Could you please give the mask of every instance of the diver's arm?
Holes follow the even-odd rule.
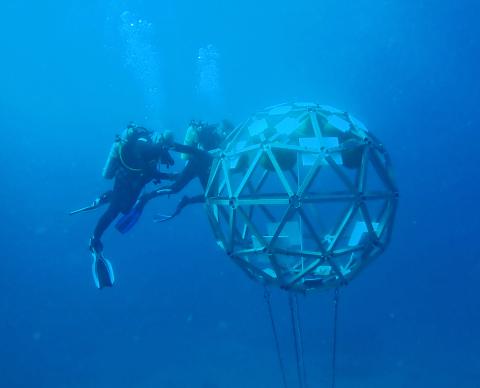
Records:
[[[138,141],[136,146],[139,153],[147,160],[159,160],[160,162],[168,167],[174,165],[174,161],[169,152],[170,147],[168,147],[161,143],[152,144],[152,143],[142,141]]]
[[[188,145],[177,143],[173,143],[172,146],[172,150],[176,152],[192,155],[197,154],[202,152],[204,152],[196,147],[193,147]]]

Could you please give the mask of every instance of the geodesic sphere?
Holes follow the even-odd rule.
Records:
[[[301,291],[337,287],[349,281],[385,249],[389,242],[396,210],[398,194],[391,170],[390,160],[383,146],[366,128],[361,122],[346,112],[327,106],[310,103],[280,104],[256,113],[230,135],[224,148],[215,155],[206,194],[206,207],[211,225],[218,243],[233,260],[252,278],[288,289]]]

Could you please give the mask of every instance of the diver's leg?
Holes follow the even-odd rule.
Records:
[[[178,215],[184,208],[190,205],[198,203],[204,203],[205,201],[205,196],[202,194],[191,197],[185,196],[184,196],[177,206],[177,208],[174,214],[174,215]]]
[[[198,177],[203,188],[205,190],[207,186],[210,172],[211,160],[208,155],[206,156],[202,155],[204,158],[197,157],[194,163],[189,164],[190,168],[187,169],[188,165],[184,170],[186,172],[181,182],[180,189],[175,188],[176,192],[180,191],[184,187],[192,180],[196,177]],[[176,216],[187,206],[192,204],[201,203],[205,202],[205,194],[200,194],[192,197],[184,196],[178,204],[176,209],[171,218]]]
[[[153,199],[159,196],[165,195],[176,194],[182,190],[190,181],[194,179],[196,175],[196,171],[194,165],[189,161],[181,172],[175,177],[175,182],[170,185],[161,187],[151,192],[145,194],[140,198],[135,207],[143,209],[148,202]]]
[[[207,153],[203,155],[202,154],[202,158],[199,158],[197,165],[197,170],[196,172],[204,191],[206,191],[207,186],[209,181],[212,163],[213,163],[213,160],[210,154]]]
[[[92,272],[95,285],[99,289],[106,287],[112,287],[115,281],[115,277],[112,265],[111,265],[110,261],[103,257],[103,245],[100,238],[111,223],[119,213],[119,207],[114,204],[117,202],[113,201],[104,214],[99,219],[95,228],[94,233],[90,241],[90,245],[89,247],[93,257]]]
[[[90,241],[90,250],[98,253],[103,251],[103,245],[101,241],[101,237],[105,231],[119,214],[120,212],[119,208],[112,203],[105,212],[99,219],[96,226],[92,237]]]
[[[177,178],[174,183],[169,186],[172,194],[175,194],[179,192],[188,185],[188,183],[194,179],[196,175],[196,170],[195,163],[192,162],[192,160],[189,160],[182,171],[179,174]]]
[[[183,209],[189,205],[197,203],[201,203],[204,202],[204,195],[197,195],[192,197],[184,196],[178,204],[176,209],[172,217],[178,215]]]
[[[128,186],[123,187],[119,209],[124,214],[115,225],[117,230],[122,233],[126,233],[134,227],[139,220],[144,208],[145,204],[139,196],[143,188],[147,181],[138,179],[131,181]]]
[[[177,206],[173,214],[169,215],[161,215],[159,214],[154,217],[154,222],[158,222],[156,223],[167,221],[179,215],[183,209],[189,205],[197,203],[203,203],[205,202],[205,198],[203,194],[201,194],[193,197],[183,196],[182,198],[177,205]]]

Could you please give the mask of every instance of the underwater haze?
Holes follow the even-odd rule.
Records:
[[[0,388],[75,388],[278,388],[283,384],[262,285],[253,281],[217,246],[203,207],[199,205],[188,208],[177,218],[161,225],[151,222],[154,213],[171,213],[181,195],[156,199],[130,233],[122,235],[112,227],[104,234],[105,253],[115,266],[116,284],[108,290],[94,288],[88,242],[100,212],[68,216],[69,211],[88,204],[112,185],[100,175],[113,140],[131,120],[154,130],[172,130],[181,143],[190,119],[214,122],[227,118],[237,125],[262,108],[284,102],[307,101],[334,106],[355,115],[383,142],[393,161],[401,198],[392,240],[386,252],[340,292],[337,335],[336,388],[480,387],[480,251],[477,232],[480,228],[479,185],[480,1],[408,0],[191,1],[182,0],[28,1],[3,1],[0,7],[0,113],[1,149],[0,304]],[[332,379],[333,292],[299,295],[307,387],[331,387]],[[289,388],[298,386],[287,292],[272,289],[272,303]],[[184,163],[177,155],[171,171],[179,171]],[[196,181],[185,192],[191,195],[201,190]]]

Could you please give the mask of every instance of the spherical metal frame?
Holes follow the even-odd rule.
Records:
[[[217,242],[234,261],[251,277],[257,280],[291,290],[302,291],[327,289],[345,284],[385,250],[390,240],[398,199],[398,191],[394,181],[390,159],[383,146],[365,127],[361,122],[347,113],[331,107],[310,103],[296,103],[273,106],[257,113],[235,129],[228,138],[225,147],[215,153],[210,176],[205,195],[207,213]]]

